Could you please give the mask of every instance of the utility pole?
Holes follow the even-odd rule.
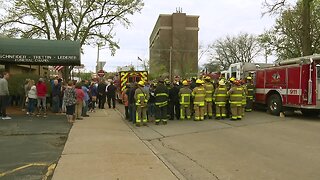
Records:
[[[97,52],[97,58],[96,62],[97,66],[96,67],[96,73],[100,70],[99,63],[99,55],[100,45],[98,42],[97,47],[98,47]]]

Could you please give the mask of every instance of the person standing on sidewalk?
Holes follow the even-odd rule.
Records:
[[[36,85],[37,91],[37,104],[38,112],[37,116],[39,117],[41,114],[41,109],[43,112],[43,117],[44,117],[48,116],[46,114],[46,101],[47,87],[45,83],[44,84],[44,79],[42,78],[41,77]]]
[[[116,85],[115,87],[112,81],[111,81],[109,86],[107,88],[107,95],[108,107],[111,108],[111,100],[112,102],[112,107],[114,110],[115,106],[116,102],[115,103],[116,91]]]
[[[56,80],[53,80],[52,93],[52,111],[53,113],[57,113],[60,112],[60,99],[61,89],[61,85],[58,81],[58,79],[54,79]]]
[[[37,101],[37,92],[34,80],[30,80],[28,84],[28,85],[30,88],[30,90],[29,90],[27,95],[28,99],[28,108],[27,115],[34,115],[35,105],[36,107]]]
[[[0,79],[0,112],[1,110],[0,115],[1,116],[3,120],[9,120],[12,118],[8,116],[7,117],[6,111],[6,107],[7,109],[9,95],[8,84],[8,80],[10,76],[8,72],[4,72],[3,74],[3,78]]]
[[[75,111],[75,106],[77,98],[76,91],[75,92],[73,81],[69,81],[67,86],[64,92],[64,96],[63,100],[65,105],[66,105],[66,112],[67,118],[69,123],[71,123],[75,122],[75,115],[74,117]]]
[[[99,83],[97,88],[98,92],[98,108],[100,109],[104,109],[104,105],[106,101],[106,84],[104,80],[101,80],[100,83]]]
[[[121,97],[122,95],[122,101],[125,107],[125,117],[127,121],[129,118],[129,107],[128,96],[127,91],[129,91],[130,87],[129,83],[128,85],[127,83],[125,90],[123,91]]]
[[[138,88],[136,89],[134,97],[136,102],[136,126],[139,127],[141,123],[141,121],[143,121],[143,125],[145,126],[147,122],[147,113],[146,115],[147,109],[147,104],[149,97],[149,95],[143,87],[144,87],[144,83],[143,81],[139,81],[138,84]]]
[[[82,114],[80,114],[84,117],[89,117],[88,113],[87,115],[88,109],[89,97],[88,80],[84,80],[80,83],[82,83],[82,87],[81,87],[83,91],[85,96],[84,95],[84,99],[82,107]]]
[[[135,124],[135,118],[136,118],[135,114],[136,110],[135,105],[135,101],[134,96],[136,88],[137,90],[137,85],[136,83],[132,83],[130,86],[130,88],[127,93],[128,97],[129,109],[129,121],[132,121],[133,124]]]
[[[90,94],[91,98],[91,102],[92,104],[90,108],[90,112],[95,112],[95,109],[97,98],[98,93],[96,83],[94,82],[92,82],[89,89]]]
[[[82,89],[82,87],[80,83],[78,83],[77,85],[76,83],[75,89],[76,93],[76,97],[77,101],[75,107],[75,115],[77,120],[82,120],[83,118],[81,117],[83,106],[83,105],[85,94]]]

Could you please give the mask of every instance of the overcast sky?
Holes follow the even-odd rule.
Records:
[[[182,12],[188,15],[199,15],[199,43],[206,45],[213,42],[215,40],[226,36],[227,35],[236,35],[242,32],[257,34],[262,33],[265,29],[269,29],[274,23],[274,17],[266,16],[261,16],[263,0],[144,0],[145,5],[140,13],[135,14],[129,18],[133,24],[127,29],[120,26],[115,29],[116,34],[116,38],[119,42],[120,48],[113,57],[110,56],[110,52],[107,48],[100,51],[100,61],[107,61],[104,70],[109,71],[115,71],[117,66],[123,66],[132,64],[135,66],[141,66],[141,62],[137,60],[137,56],[143,59],[149,59],[149,54],[148,50],[149,42],[149,37],[158,18],[159,14],[171,14],[175,12],[177,7],[182,7]],[[82,62],[85,66],[86,70],[91,71],[95,71],[97,55],[97,48],[85,46],[84,53],[82,56]],[[205,63],[207,59],[205,57],[201,59],[200,64]]]

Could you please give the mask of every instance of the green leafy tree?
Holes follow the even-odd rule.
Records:
[[[296,17],[301,24],[298,26],[301,28],[300,33],[301,33],[299,37],[301,42],[300,46],[301,46],[302,55],[305,56],[313,54],[312,47],[312,21],[314,13],[312,13],[312,10],[314,10],[313,3],[317,3],[320,1],[316,0],[298,0],[297,4],[298,8],[296,13],[300,13]],[[286,4],[288,4],[288,0],[265,0],[264,5],[267,9],[267,13],[280,13],[281,15],[282,16],[291,10]],[[319,14],[319,11],[316,12]]]
[[[271,29],[266,31],[264,34],[260,35],[260,41],[263,45],[276,53],[278,60],[293,58],[316,53],[320,53],[320,0],[314,0],[312,5],[310,9],[311,11],[311,15],[310,19],[311,23],[310,28],[310,37],[311,39],[310,52],[306,53],[304,45],[305,45],[305,37],[304,33],[303,24],[304,20],[302,11],[304,6],[303,2],[299,1],[294,7],[290,7],[285,10],[282,10],[279,17],[277,18],[276,23]]]
[[[108,46],[113,56],[118,47],[118,43],[115,39],[114,27],[121,24],[127,28],[131,24],[127,16],[141,11],[143,4],[142,0],[14,0],[2,0],[4,5],[5,14],[0,17],[0,33],[3,33],[9,37],[34,38],[58,40],[66,40],[79,41],[81,45],[95,45],[99,44],[104,46]],[[68,67],[64,73],[66,79],[69,75],[73,67]]]
[[[253,62],[256,57],[258,56],[261,51],[261,47],[258,40],[256,36],[252,35],[250,35],[247,33],[240,33],[239,35],[235,36],[227,36],[223,38],[216,40],[211,46],[210,44],[209,57],[209,65],[211,61],[212,62],[218,61],[223,70],[227,70],[230,65],[231,64],[239,62]]]

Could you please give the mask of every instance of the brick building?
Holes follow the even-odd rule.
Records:
[[[150,73],[152,77],[157,77],[160,75],[171,75],[172,77],[178,75],[183,77],[187,77],[196,76],[198,71],[198,22],[199,16],[190,15],[186,15],[186,13],[179,13],[167,14],[160,14],[153,30],[150,37],[149,41],[150,69]]]

